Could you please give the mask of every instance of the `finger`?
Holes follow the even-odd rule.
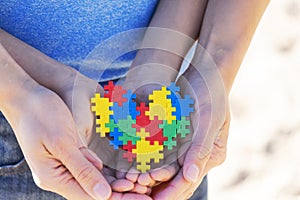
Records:
[[[94,152],[85,147],[81,147],[80,150],[86,159],[92,163],[98,170],[102,170],[103,168],[103,164],[102,162]]]
[[[142,194],[130,193],[132,192],[125,193],[113,192],[110,198],[110,200],[151,200],[152,198],[146,195]]]
[[[111,197],[110,200],[152,200],[152,198],[148,196],[143,194],[127,193],[123,193],[113,192]]]
[[[128,193],[124,193],[121,199],[122,200],[152,200],[152,198],[146,195],[142,194]]]
[[[193,139],[183,145],[182,146],[180,152],[186,152],[183,165],[183,172],[184,178],[188,181],[193,183],[197,182],[200,177],[204,172],[206,164],[209,159],[211,151],[213,145],[213,141],[211,142],[213,135],[216,135],[216,133],[219,133],[219,128],[217,125],[211,124],[210,119],[211,116],[210,111],[207,112],[203,111],[200,120],[194,120],[193,124],[190,128],[194,133]],[[195,115],[199,115],[196,111]],[[189,143],[190,147],[188,148]]]
[[[182,196],[186,197],[190,197],[196,190],[201,183],[203,179],[203,178],[212,168],[217,166],[221,164],[225,160],[226,154],[226,149],[228,136],[229,130],[229,118],[224,124],[224,125],[221,130],[220,134],[216,139],[214,143],[214,146],[211,153],[208,161],[205,167],[203,174],[202,175],[201,174],[202,178],[198,180],[196,184],[191,185],[182,195]]]
[[[162,166],[149,172],[152,179],[156,182],[167,181],[171,179],[178,171],[179,170],[179,166],[177,160],[177,149],[175,148],[170,151],[165,152],[165,156],[164,163],[160,164]]]
[[[60,163],[59,164],[57,159],[51,159],[44,163],[44,166],[42,166],[42,169],[48,172],[49,173],[43,173],[39,172],[40,176],[37,176],[35,172],[33,170],[32,173],[35,182],[37,186],[45,190],[60,194],[61,195],[65,198],[68,199],[72,199],[76,200],[85,199],[89,200],[90,199],[92,200],[93,198],[89,196],[66,168],[65,166]],[[56,167],[46,170],[45,169],[49,168],[49,166],[54,166]]]
[[[95,167],[85,158],[80,150],[76,148],[68,147],[70,148],[63,148],[64,150],[62,154],[61,153],[61,158],[62,162],[71,173],[77,181],[81,186],[88,194],[96,199],[107,199],[110,197],[111,193],[111,189],[105,178],[103,176],[97,169],[96,167]]]
[[[88,149],[91,149],[101,160],[105,165],[110,167],[111,168],[115,169],[116,167],[116,161],[115,163],[117,153],[111,146],[108,139],[106,139],[99,137],[99,134],[93,133],[91,141],[88,147]]]
[[[126,179],[118,179],[114,181],[111,184],[112,189],[117,192],[126,192],[131,190],[134,189],[134,183],[133,183],[130,181]]]
[[[152,191],[152,187],[147,187],[147,190],[145,194],[148,195],[150,195]]]
[[[112,194],[110,198],[110,200],[121,200],[123,195],[122,193],[114,192],[112,192]]]
[[[177,161],[176,161],[173,163],[172,164],[160,169],[152,171],[150,174],[153,180],[161,182],[169,181],[178,171],[179,170],[179,166]]]
[[[140,185],[147,186],[151,186],[155,184],[155,182],[151,177],[149,173],[143,173],[141,174],[140,174],[137,180],[137,181]]]
[[[179,195],[181,198],[180,194],[186,191],[192,184],[193,183],[188,182],[183,176],[182,168],[178,173],[176,177],[170,181],[169,182],[165,182],[153,188],[152,191],[151,196],[155,199],[159,200],[170,199],[178,199]]]
[[[188,151],[184,160],[183,170],[183,174],[187,181],[192,182],[197,182],[198,179],[204,171],[206,163],[212,150],[214,141],[218,134],[226,118],[226,94],[223,86],[222,81],[218,82],[219,78],[217,70],[216,73],[211,67],[207,67],[199,69],[191,65],[184,75],[179,78],[178,82],[182,89],[182,94],[189,94],[195,102],[194,105],[195,110],[191,115],[192,128],[194,129],[190,135],[194,135],[191,141],[191,146]],[[199,75],[197,72],[203,72],[206,76]],[[207,78],[208,74],[211,78]]]
[[[146,194],[148,191],[148,187],[146,186],[141,185],[137,183],[136,184],[135,182],[134,187],[131,192],[134,192],[140,194]]]
[[[72,179],[71,179],[65,184],[61,184],[60,186],[56,185],[55,189],[56,190],[52,192],[54,192],[61,195],[65,198],[67,199],[78,200],[83,200],[81,199],[89,200],[93,200],[93,198],[88,195],[79,184],[76,180]]]
[[[114,169],[110,169],[110,168],[104,166],[102,170],[102,173],[105,178],[110,185],[112,185],[110,184],[116,180],[115,173]]]
[[[104,175],[105,178],[110,185],[115,181],[117,180],[114,176]]]
[[[152,200],[152,198],[148,196],[143,194],[127,193],[121,193],[113,192],[111,198],[109,199],[114,200]]]
[[[140,172],[134,167],[132,167],[128,172],[126,175],[126,179],[127,179],[133,182],[134,183],[136,182],[139,176]]]
[[[126,178],[126,174],[128,174],[124,171],[118,171],[116,172],[116,176],[118,179],[122,179]]]
[[[199,155],[199,151],[197,146],[195,146],[190,149],[187,154],[185,160],[183,167],[183,174],[185,179],[190,182],[195,183],[197,182],[200,177],[201,176],[202,176],[204,172],[208,161],[210,156],[210,154],[203,158],[202,159],[197,156],[198,153]]]
[[[222,129],[220,134],[216,139],[214,143],[214,147],[211,154],[208,162],[204,171],[204,174],[206,174],[210,171],[208,170],[212,169],[212,168],[222,164],[225,160],[226,158],[227,144],[229,132],[229,121],[226,121]]]

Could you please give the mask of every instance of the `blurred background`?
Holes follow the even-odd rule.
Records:
[[[300,199],[300,0],[272,0],[261,21],[237,77],[230,97],[232,117],[228,146],[228,155],[224,164],[212,170],[209,175],[209,199],[216,200],[233,200],[237,199],[250,200],[296,200]]]

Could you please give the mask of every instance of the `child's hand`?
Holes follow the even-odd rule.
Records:
[[[130,163],[120,157],[122,157],[122,153],[114,150],[107,140],[100,138],[99,134],[95,134],[95,128],[94,123],[95,119],[93,114],[90,109],[91,105],[90,100],[94,95],[96,93],[103,95],[103,88],[96,82],[78,73],[76,78],[72,78],[64,84],[59,91],[59,94],[64,101],[68,106],[72,113],[82,144],[92,150],[101,160],[104,165],[106,165],[103,172],[106,179],[111,185],[113,192],[114,190],[112,197],[120,197],[121,192],[127,192],[121,195],[122,199],[131,199],[134,195],[134,193],[144,194],[150,191],[148,188],[128,180],[123,177],[121,172],[117,172],[112,169],[121,169],[130,168]],[[142,195],[137,195],[139,199],[146,197]],[[133,193],[127,193],[132,191]]]
[[[137,96],[137,102],[144,102],[147,104],[149,100],[148,95],[152,93],[154,89],[159,89],[163,85],[168,85],[168,81],[173,78],[166,78],[167,74],[162,74],[158,75],[156,70],[151,69],[142,67],[137,69],[131,70],[128,74],[124,83],[122,86],[126,89],[132,90]],[[134,166],[125,174],[126,179],[143,186],[149,187],[153,187],[155,185],[168,181],[175,176],[179,169],[179,164],[177,161],[178,155],[177,157],[177,152],[176,148],[166,154],[164,160],[160,161],[159,166],[155,166],[150,172],[143,173],[139,173]],[[157,169],[153,169],[156,167],[158,167]],[[165,77],[161,77],[161,75]],[[147,71],[147,73],[144,72]],[[174,74],[168,74],[173,75]]]

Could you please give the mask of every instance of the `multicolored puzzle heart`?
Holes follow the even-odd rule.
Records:
[[[129,90],[124,90],[122,86],[116,85],[111,81],[104,87],[105,92],[102,98],[98,92],[91,100],[92,105],[91,110],[95,113],[96,119],[96,133],[100,133],[101,138],[109,135],[111,139],[110,144],[116,149],[124,149],[123,157],[132,163],[135,159],[137,163],[136,168],[142,172],[145,172],[151,169],[150,162],[159,163],[164,157],[163,148],[171,150],[177,145],[176,138],[178,134],[183,138],[190,133],[190,124],[189,117],[190,113],[194,111],[193,105],[194,101],[187,95],[182,99],[179,93],[180,89],[175,83],[171,83],[169,87],[162,86],[160,90],[154,90],[149,96],[149,106],[142,102],[138,106],[136,100],[136,95]]]

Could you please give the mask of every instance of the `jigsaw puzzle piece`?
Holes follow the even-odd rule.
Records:
[[[177,122],[176,120],[173,120],[171,124],[166,123],[159,126],[159,127],[163,129],[163,133],[164,137],[168,138],[166,139],[168,140],[164,141],[164,146],[165,146],[170,150],[178,143],[172,139],[176,138],[177,132],[178,127]]]
[[[100,133],[101,138],[102,137],[105,137],[105,133],[109,132],[110,131],[109,128],[106,127],[106,123],[109,123],[110,117],[111,116],[113,115],[113,110],[112,112],[111,108],[113,104],[111,101],[110,103],[108,98],[102,98],[99,93],[96,93],[94,97],[92,99],[91,97],[91,102],[92,106],[91,107],[91,111],[95,113],[96,119],[96,133]]]
[[[136,120],[134,120],[130,117],[132,116],[127,116],[127,119],[120,119],[118,123],[119,130],[120,129],[123,133],[123,135],[119,139],[123,141],[123,144],[127,144],[130,140],[132,143],[132,144],[136,144],[136,141],[140,140],[140,137],[136,135],[136,129],[132,127],[136,122]]]
[[[141,172],[145,172],[149,170],[150,170],[151,166],[150,165],[151,160],[154,160],[155,163],[158,163],[164,156],[162,152],[161,151],[163,150],[163,146],[161,145],[156,141],[153,146],[152,144],[151,146],[150,142],[145,140],[145,138],[151,135],[142,128],[140,132],[137,133],[137,135],[141,137],[141,140],[137,141],[136,145],[136,149],[133,149],[132,152],[136,154],[136,160],[138,164],[137,165],[137,169],[141,171]]]
[[[177,121],[178,127],[177,134],[180,134],[181,138],[185,138],[187,134],[190,134],[190,130],[189,126],[191,125],[190,120],[187,119],[187,117],[181,117],[183,118],[179,121]]]
[[[123,153],[123,158],[125,158],[129,161],[127,162],[133,162],[133,158],[134,159],[136,158],[136,154],[132,153],[132,150],[136,148],[136,145],[134,145],[133,146],[132,141],[127,141],[129,142],[125,145],[123,145],[122,149],[126,151],[126,152]]]
[[[105,98],[109,98],[109,101],[113,100],[111,99],[113,91],[115,86],[113,82],[114,81],[109,81],[107,85],[104,86],[104,92],[105,90],[104,95]]]
[[[191,106],[194,104],[194,100],[189,97],[191,96],[187,95],[186,95],[184,99],[179,99],[179,101],[181,108],[181,116],[188,117],[192,111],[193,112],[194,112],[194,108]]]
[[[120,148],[123,144],[122,140],[120,140],[120,138],[123,134],[123,132],[119,131],[118,128],[114,128],[114,131],[112,132],[110,132],[110,137],[113,137],[113,140],[110,140],[110,146],[111,144],[114,148],[115,149],[119,149],[119,146]]]

